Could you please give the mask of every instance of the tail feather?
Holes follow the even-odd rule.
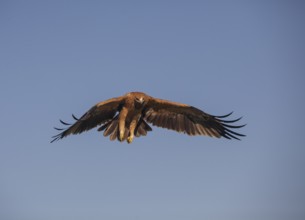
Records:
[[[135,130],[135,135],[136,137],[145,136],[147,135],[147,131],[152,131],[152,128],[141,118]]]
[[[106,136],[110,136],[110,140],[114,140],[119,139],[118,118],[118,116],[117,116],[108,122],[104,125],[99,128],[98,131],[104,131],[103,135]],[[152,131],[152,128],[141,118],[139,121],[135,130],[135,136],[138,137],[142,136],[146,136],[148,131]],[[125,127],[125,133],[122,141],[125,141],[129,135],[129,128],[127,127]]]
[[[107,136],[113,133],[117,133],[118,121],[119,120],[113,120],[109,123],[108,124],[105,130],[103,135],[106,136]]]
[[[112,133],[107,134],[109,135],[110,134],[110,140],[113,141],[117,139],[118,135],[118,126],[114,127],[114,129]],[[106,130],[104,133],[104,136],[107,136],[105,134]]]

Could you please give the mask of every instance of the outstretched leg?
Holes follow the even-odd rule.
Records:
[[[135,118],[131,121],[129,129],[129,135],[127,139],[127,142],[130,143],[133,141],[135,129],[137,125],[138,121],[138,120],[139,119]]]
[[[125,122],[128,111],[127,108],[123,108],[120,113],[119,116],[119,140],[122,141],[124,140],[125,132]]]

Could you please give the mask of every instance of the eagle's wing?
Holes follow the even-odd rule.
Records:
[[[246,125],[232,125],[230,124],[240,120],[240,118],[233,120],[222,120],[233,113],[221,116],[214,116],[206,113],[192,106],[175,102],[150,97],[143,112],[144,118],[147,122],[151,123],[156,126],[173,130],[180,132],[186,133],[189,135],[205,135],[213,137],[224,137],[228,139],[234,138],[239,140],[238,136],[246,136],[244,135],[233,131],[230,129],[236,129],[242,127]]]
[[[123,95],[122,97],[113,98],[96,104],[89,110],[80,118],[78,119],[73,115],[72,115],[76,122],[72,125],[67,123],[60,120],[61,123],[65,125],[71,125],[67,129],[63,129],[55,128],[57,130],[63,130],[62,132],[52,137],[53,139],[51,143],[55,141],[63,138],[71,134],[78,134],[91,129],[99,125],[103,124],[112,119],[115,115],[117,111],[119,111],[124,99]]]

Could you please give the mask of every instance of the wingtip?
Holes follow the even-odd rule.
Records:
[[[59,139],[55,138],[49,142],[52,143],[56,141],[57,140]]]
[[[239,118],[232,120],[225,120],[219,119],[219,121],[226,123],[234,123],[242,119],[242,117],[239,117]]]
[[[216,120],[218,120],[224,128],[223,133],[222,131],[222,136],[228,139],[235,139],[241,141],[241,138],[239,137],[245,137],[246,135],[238,133],[230,129],[238,129],[243,127],[247,125],[246,124],[238,125],[231,125],[234,123],[239,121],[244,117],[240,117],[236,119],[232,120],[223,120],[223,118],[225,118],[233,114],[233,111],[229,113],[230,114],[220,116],[216,116]]]
[[[60,119],[59,121],[64,125],[68,125],[66,126],[72,125],[70,124],[65,122]]]
[[[60,131],[64,130],[65,129],[61,128],[54,127],[54,129]]]
[[[215,115],[213,116],[220,119],[221,118],[225,118],[233,114],[233,111],[225,115],[215,116]]]
[[[78,118],[73,114],[72,113],[73,120],[74,119],[77,121],[80,119]]]

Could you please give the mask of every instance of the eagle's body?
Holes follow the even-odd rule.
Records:
[[[210,115],[194,107],[184,104],[164,100],[151,97],[141,92],[131,92],[119,97],[110,99],[96,104],[79,119],[72,115],[77,121],[71,125],[60,121],[65,125],[70,125],[66,130],[55,128],[58,130],[64,130],[59,134],[54,136],[52,142],[72,134],[78,134],[98,126],[102,126],[97,131],[104,131],[104,136],[110,136],[111,141],[117,139],[121,141],[127,140],[128,144],[132,142],[134,137],[144,136],[153,129],[146,123],[151,123],[156,126],[173,130],[191,135],[205,135],[218,138],[221,137],[239,139],[237,136],[245,136],[229,129],[233,129],[243,127],[244,125],[237,126],[229,125],[241,119],[226,121],[222,119],[230,115],[218,116]]]

